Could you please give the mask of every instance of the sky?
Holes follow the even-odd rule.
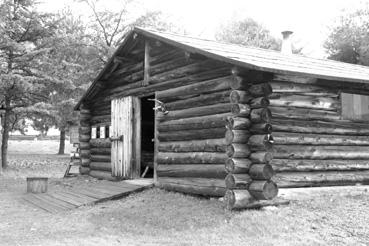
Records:
[[[160,10],[169,18],[184,27],[190,35],[199,37],[212,39],[217,29],[221,25],[232,21],[250,17],[254,19],[270,30],[271,34],[276,37],[281,37],[281,31],[286,30],[290,30],[294,32],[292,41],[298,46],[303,47],[303,54],[315,57],[325,57],[326,53],[323,47],[323,44],[329,33],[329,28],[339,16],[348,11],[359,8],[365,4],[369,3],[369,0],[255,0],[136,0],[132,5],[131,11],[138,14],[148,11]],[[66,0],[41,0],[41,9],[47,11],[57,11],[67,6],[74,10],[76,13],[87,16],[90,14],[89,10],[86,4],[80,1]],[[119,9],[123,1],[115,0],[101,0],[99,8]]]

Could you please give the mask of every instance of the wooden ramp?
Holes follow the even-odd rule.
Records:
[[[75,187],[71,189],[59,190],[51,190],[46,193],[36,194],[29,193],[24,195],[22,199],[36,207],[51,213],[56,213],[76,208],[85,205],[89,205],[108,200],[120,198],[130,194],[153,186],[153,179],[140,179],[138,180],[128,180],[119,182],[97,183],[84,187]]]

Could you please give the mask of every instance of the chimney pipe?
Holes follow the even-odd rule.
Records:
[[[290,35],[294,32],[290,31],[285,31],[281,32],[283,36],[281,51],[281,53],[286,54],[292,54],[292,44],[290,39]]]

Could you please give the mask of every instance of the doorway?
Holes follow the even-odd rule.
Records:
[[[141,177],[148,178],[153,178],[153,167],[154,159],[155,141],[154,142],[155,135],[155,112],[153,109],[155,106],[155,102],[151,100],[156,98],[154,94],[149,96],[141,98]]]

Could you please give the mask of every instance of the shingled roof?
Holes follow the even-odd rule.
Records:
[[[219,42],[175,34],[149,30],[135,27],[127,36],[125,41],[129,39],[132,35],[137,34],[171,45],[192,53],[197,53],[213,59],[222,61],[245,68],[275,73],[279,74],[303,76],[338,81],[364,83],[369,84],[369,67],[335,61],[327,59],[322,59],[307,57],[302,55],[290,54],[286,54],[276,51]],[[88,95],[89,91],[95,87],[98,81],[104,74],[106,68],[110,66],[113,60],[114,55],[109,61],[76,107],[78,108],[83,99]],[[126,41],[116,51],[123,51]]]

